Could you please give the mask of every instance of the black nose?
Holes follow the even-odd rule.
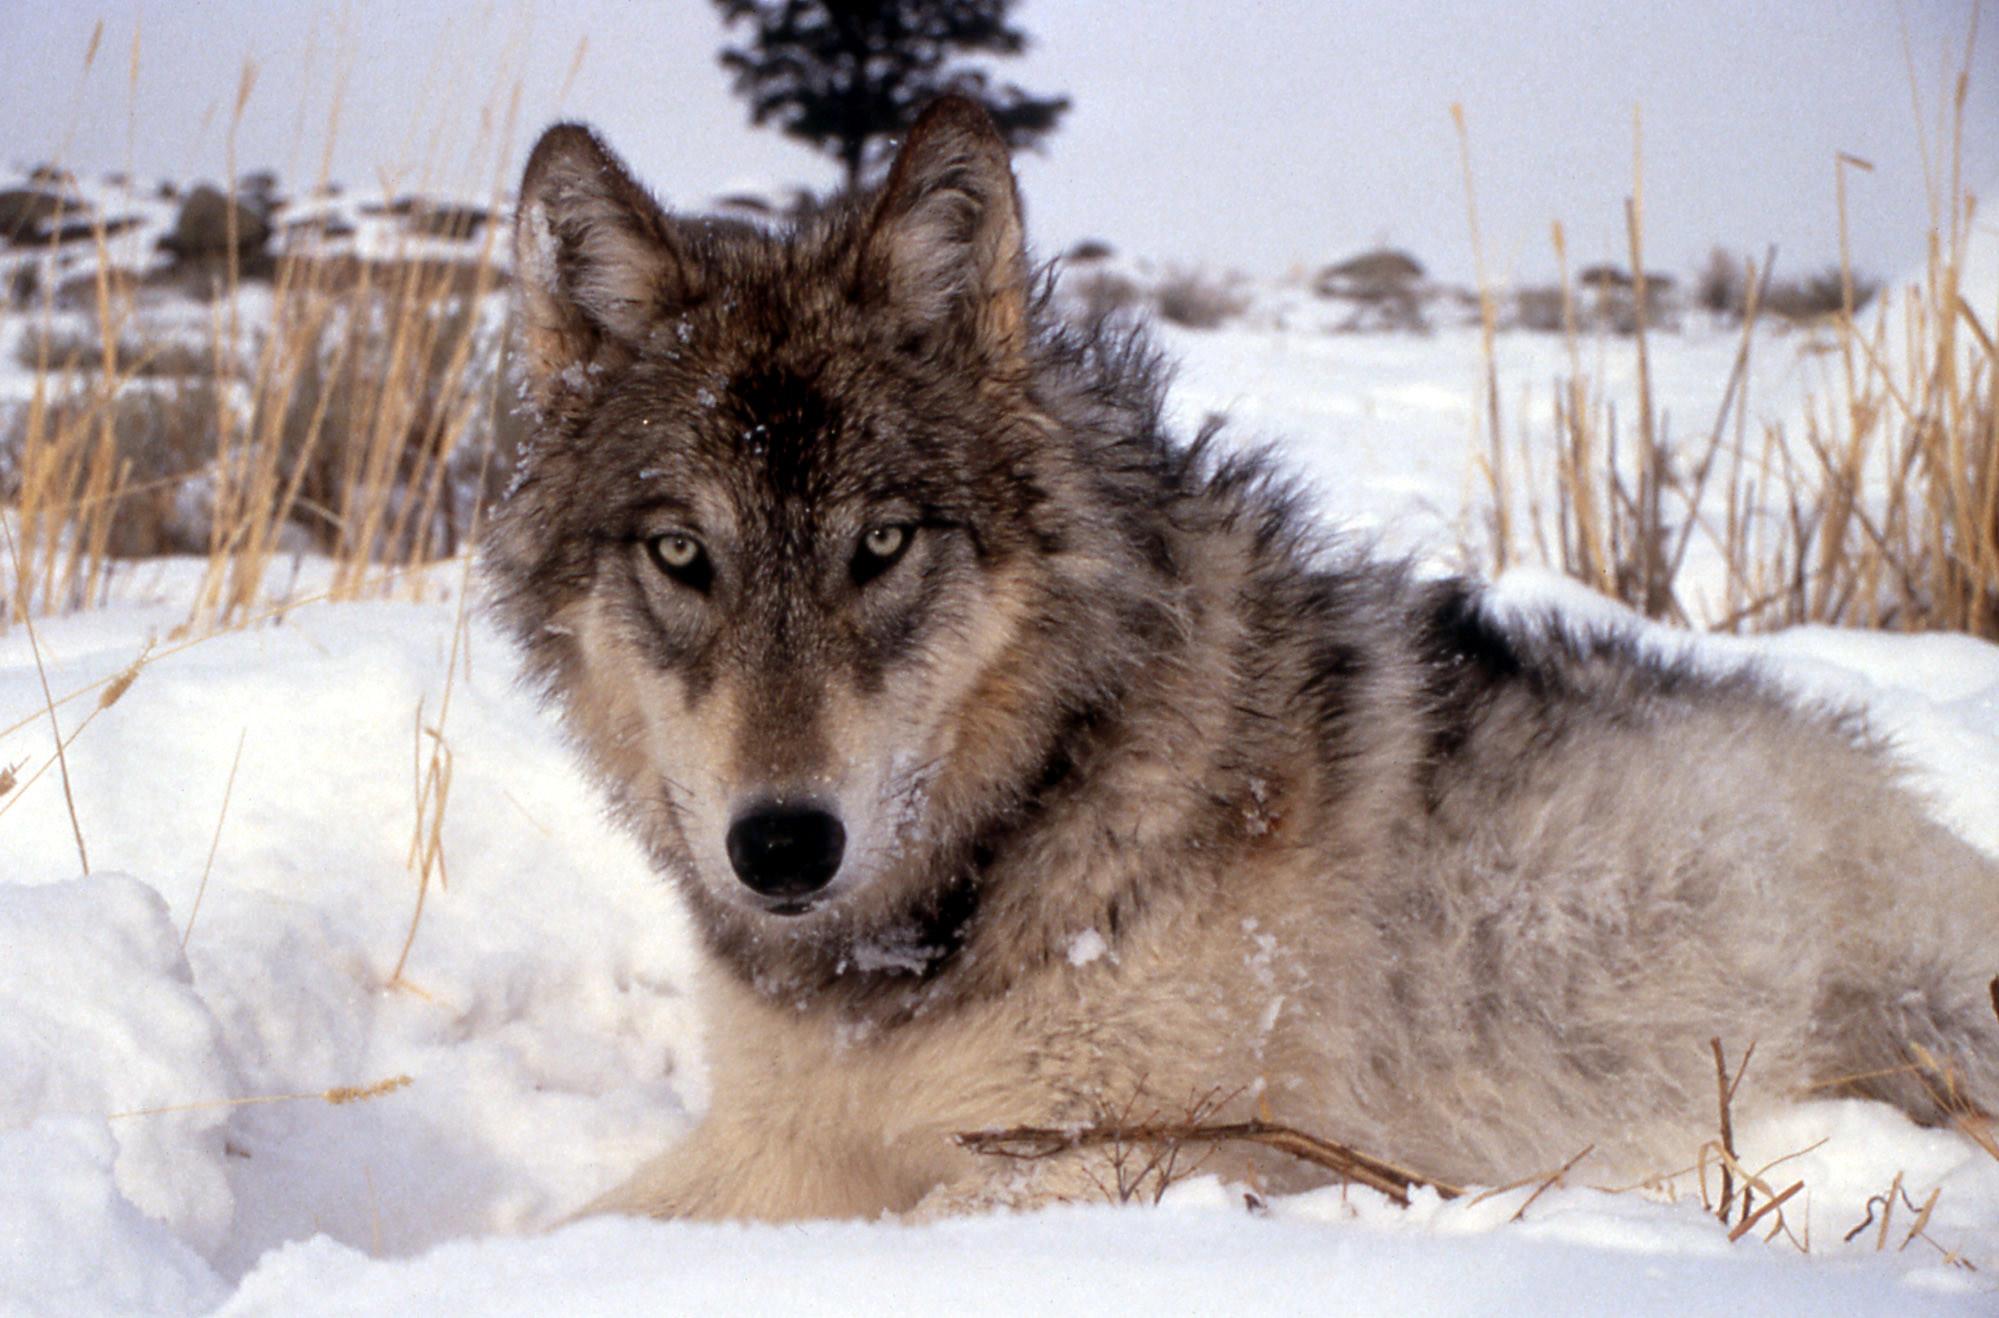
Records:
[[[763,804],[746,811],[730,826],[726,840],[727,855],[740,881],[759,894],[776,899],[798,899],[824,888],[838,871],[845,843],[844,827],[838,817],[818,807]]]

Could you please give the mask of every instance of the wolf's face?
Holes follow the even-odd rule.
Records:
[[[981,687],[1009,645],[1019,644],[1020,589],[1004,545],[1011,531],[976,490],[978,435],[965,433],[949,398],[926,398],[922,383],[818,347],[789,353],[742,323],[735,310],[689,320],[688,342],[724,346],[661,365],[637,364],[583,433],[582,446],[614,480],[590,515],[610,531],[598,544],[591,587],[563,612],[581,654],[583,701],[618,706],[588,717],[617,739],[632,738],[646,799],[681,865],[719,903],[790,917],[822,910],[873,884],[925,835],[956,736],[997,694]]]
[[[1113,538],[1075,510],[1093,507],[1075,452],[1056,442],[1029,369],[1028,283],[1013,182],[1003,147],[980,111],[947,101],[919,123],[882,190],[783,235],[667,217],[585,129],[552,129],[528,164],[517,228],[518,353],[538,432],[488,550],[498,599],[598,768],[662,864],[683,880],[715,939],[744,946],[798,938],[919,968],[951,914],[954,867],[975,865],[978,833],[1012,809],[1068,716],[1105,684],[1102,657],[1059,653],[1053,641],[1121,569]]]

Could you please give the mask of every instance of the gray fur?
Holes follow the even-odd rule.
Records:
[[[1553,1165],[1594,1141],[1602,1164],[1642,1173],[1681,1164],[1713,1128],[1711,1036],[1757,1054],[1741,1101],[1753,1106],[1819,1085],[1884,1098],[1931,1122],[1950,1116],[1911,1061],[1916,1044],[1962,1068],[1969,1102],[1999,1103],[1999,1035],[1986,985],[1999,970],[1999,868],[1932,820],[1855,716],[1796,705],[1751,673],[1715,676],[1650,660],[1619,639],[1492,622],[1468,583],[1422,581],[1321,534],[1268,464],[1176,443],[1162,429],[1159,361],[1132,332],[1057,323],[1030,277],[1005,149],[975,107],[947,99],[915,128],[884,185],[778,233],[669,218],[586,129],[551,129],[527,166],[517,241],[526,384],[538,435],[485,550],[494,601],[626,822],[685,896],[703,938],[716,1097],[702,1129],[595,1206],[604,1210],[772,1218],[957,1208],[1091,1193],[1102,1171],[1081,1154],[1019,1178],[952,1145],[961,1129],[1077,1121],[1133,1098],[1168,1109],[1214,1093],[1441,1178],[1494,1183]],[[782,914],[734,881],[719,839],[742,802],[775,794],[831,803],[853,837],[841,872],[811,910]],[[713,578],[698,590],[666,577],[645,545],[669,533],[698,541]],[[910,528],[903,558],[862,585],[859,538],[881,525]]]

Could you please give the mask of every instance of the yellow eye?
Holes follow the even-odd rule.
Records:
[[[687,533],[669,532],[651,538],[646,543],[647,551],[658,568],[671,579],[703,594],[707,593],[714,579],[713,568],[700,541]]]
[[[850,570],[855,586],[865,586],[891,569],[908,549],[913,536],[913,528],[905,524],[882,524],[869,529],[863,534],[854,554]]]
[[[700,544],[688,535],[670,534],[655,539],[655,552],[663,565],[671,569],[680,569],[690,567],[701,554]]]
[[[873,528],[866,533],[863,543],[867,552],[881,559],[890,559],[897,555],[905,545],[908,533],[901,525],[884,525]]]

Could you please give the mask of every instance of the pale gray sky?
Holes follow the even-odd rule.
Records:
[[[1648,265],[1686,274],[1714,241],[1757,252],[1773,241],[1794,275],[1835,259],[1834,153],[1844,150],[1877,166],[1849,180],[1856,264],[1890,274],[1918,261],[1928,219],[1924,167],[1976,0],[1734,0],[1355,3],[1351,0],[1027,0],[1017,13],[1036,45],[996,71],[1037,91],[1067,91],[1076,103],[1060,133],[1019,165],[1033,229],[1044,252],[1091,234],[1145,256],[1278,273],[1384,241],[1407,247],[1443,276],[1469,277],[1471,257],[1451,103],[1464,103],[1488,259],[1495,272],[1539,279],[1552,272],[1549,222],[1562,219],[1577,263],[1624,255],[1623,200],[1632,187],[1632,107],[1643,107]],[[832,165],[771,131],[752,130],[714,58],[724,34],[707,0],[575,0],[547,4],[272,0],[7,0],[0,7],[0,154],[19,164],[61,155],[77,170],[217,177],[245,57],[258,69],[236,142],[240,168],[274,166],[291,186],[317,174],[338,65],[349,68],[331,172],[354,189],[488,182],[494,157],[474,152],[483,106],[501,121],[513,85],[522,89],[511,160],[557,115],[591,119],[668,200],[696,204],[742,181],[831,183]],[[1966,182],[1999,185],[1999,13],[1988,12],[1974,53],[1964,141]],[[97,18],[105,40],[87,77],[83,57]],[[1909,58],[1929,128],[1917,128]],[[579,72],[559,98],[574,55],[588,37]]]

